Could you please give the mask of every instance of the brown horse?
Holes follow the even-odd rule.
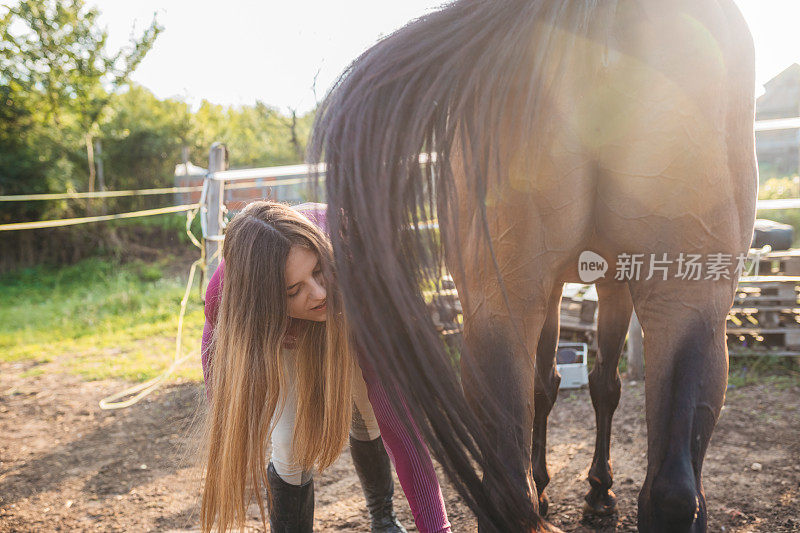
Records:
[[[599,355],[589,381],[597,417],[597,439],[586,509],[605,514],[614,510],[609,450],[611,420],[621,392],[617,363],[634,306],[645,332],[648,471],[639,499],[639,528],[643,531],[703,531],[706,527],[705,499],[701,479],[702,461],[724,399],[727,377],[725,318],[734,297],[737,258],[751,242],[758,179],[753,146],[754,60],[752,37],[732,0],[461,0],[409,24],[364,53],[345,73],[320,109],[311,156],[326,161],[331,230],[341,288],[363,357],[379,372],[398,405],[406,404],[431,449],[486,531],[546,530],[544,490],[548,481],[544,450],[547,418],[560,382],[553,363],[563,282],[577,281],[579,256],[589,249],[609,264],[599,283]],[[427,316],[422,291],[440,278],[445,267],[453,274],[464,308],[465,330],[459,382],[448,353]],[[699,276],[689,275],[687,258],[696,255],[730,265],[723,275],[706,261]],[[437,215],[442,233],[430,232],[421,222]],[[625,269],[630,258],[645,258],[640,271]],[[422,153],[436,154],[425,165],[418,163]]]

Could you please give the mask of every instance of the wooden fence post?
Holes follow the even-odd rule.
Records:
[[[644,379],[643,335],[642,327],[634,310],[632,315],[628,333],[627,354],[627,372],[629,379],[636,380],[640,380]]]
[[[104,168],[101,139],[97,138],[94,142],[94,151],[96,171],[97,181],[99,191],[106,191],[104,176]],[[105,201],[105,199],[100,198],[101,214],[106,215],[107,211]]]
[[[205,241],[206,249],[207,270],[209,279],[219,264],[220,256],[216,254],[222,244],[222,238],[224,203],[224,182],[211,179],[208,185],[206,196],[207,214],[207,236]],[[228,169],[228,152],[226,146],[222,143],[214,143],[211,147],[209,154],[209,165],[208,170],[210,174]]]

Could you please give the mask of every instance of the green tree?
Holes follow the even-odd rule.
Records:
[[[39,159],[35,144],[31,142],[33,138],[25,133],[35,127],[35,118],[30,111],[24,93],[20,92],[18,87],[4,85],[0,87],[0,148],[0,194],[19,194],[27,192],[47,192],[47,164]],[[31,211],[31,204],[24,205],[0,204],[0,223],[9,222],[15,217],[36,215],[36,210]]]
[[[231,168],[274,166],[299,163],[303,160],[307,140],[313,120],[313,111],[299,117],[295,112],[287,116],[274,107],[258,102],[253,106],[227,107],[203,101],[194,116],[196,138],[196,145],[201,147],[205,152],[202,157],[207,157],[208,147],[214,142],[223,142],[229,147]]]
[[[128,90],[118,94],[111,100],[107,117],[100,130],[104,143],[104,162],[111,189],[132,189],[171,186],[175,167],[182,159],[182,147],[194,145],[194,125],[190,106],[182,101],[171,99],[160,100],[144,87],[132,84]]]
[[[162,28],[155,19],[139,38],[132,38],[129,46],[114,52],[107,48],[108,33],[98,25],[99,10],[87,6],[83,0],[60,1],[54,0],[24,0],[9,8],[0,21],[2,68],[0,79],[4,85],[14,86],[38,100],[44,111],[44,119],[64,133],[72,133],[72,138],[64,139],[68,142],[79,138],[86,147],[88,170],[88,191],[95,189],[95,170],[93,156],[93,138],[97,133],[100,120],[111,99],[128,81],[130,76],[151,48]]]

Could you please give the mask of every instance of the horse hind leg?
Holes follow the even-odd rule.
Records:
[[[539,518],[538,497],[535,483],[536,473],[532,466],[531,457],[534,414],[534,366],[531,356],[531,346],[538,346],[538,336],[546,319],[545,303],[524,307],[512,309],[513,316],[525,319],[515,323],[500,312],[481,318],[472,317],[465,325],[464,338],[465,349],[461,361],[463,389],[467,400],[485,428],[500,464],[484,470],[483,485],[489,497],[496,498],[498,507],[502,509],[506,487],[510,481],[516,490],[528,497],[537,516],[532,519],[536,533],[561,531]],[[521,344],[516,328],[523,322],[529,337]],[[478,523],[478,532],[496,531],[492,524]],[[547,302],[546,297],[534,298],[534,302]],[[500,408],[502,413],[495,412],[491,406]]]
[[[647,532],[700,532],[706,530],[706,509],[701,477],[703,459],[724,399],[727,379],[727,349],[725,339],[725,314],[730,305],[733,289],[730,283],[694,281],[690,290],[671,291],[663,286],[632,293],[645,334],[647,423],[648,429],[648,464],[646,480],[639,496],[638,529]]]
[[[588,475],[590,489],[585,496],[584,513],[602,516],[613,514],[616,510],[616,498],[611,488],[613,481],[613,475],[610,463],[610,442],[612,419],[620,398],[621,386],[618,364],[623,347],[632,311],[632,302],[627,284],[611,283],[597,283],[598,303],[598,354],[589,378],[589,386],[596,419],[596,438],[594,456]]]
[[[491,322],[474,320],[466,324],[464,335],[465,350],[461,357],[462,383],[466,398],[483,425],[500,463],[484,470],[482,483],[489,497],[497,499],[497,506],[502,508],[500,499],[509,482],[514,486],[513,490],[526,495],[535,506],[535,497],[528,452],[530,448],[530,429],[532,422],[532,406],[533,366],[529,360],[524,360],[513,334],[513,323],[494,318]],[[478,533],[487,533],[495,530],[492,525],[479,520]],[[509,479],[505,484],[502,479],[503,471]],[[493,411],[493,407],[503,411]]]
[[[534,409],[533,439],[532,452],[533,475],[539,499],[539,513],[542,517],[547,515],[549,507],[549,500],[544,490],[550,481],[546,460],[546,440],[548,416],[556,400],[561,379],[555,364],[555,359],[560,327],[560,306],[562,294],[562,284],[558,283],[552,290],[548,303],[546,319],[539,340],[535,360]]]

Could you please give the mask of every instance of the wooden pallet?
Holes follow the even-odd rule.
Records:
[[[728,348],[731,355],[765,355],[788,356],[800,355],[800,295],[797,291],[800,287],[800,276],[759,276],[742,278],[738,286],[734,304],[729,313],[727,323]]]
[[[792,250],[769,252],[760,256],[759,269],[758,275],[762,276],[774,276],[778,275],[787,276],[800,276],[800,249],[792,249]]]

